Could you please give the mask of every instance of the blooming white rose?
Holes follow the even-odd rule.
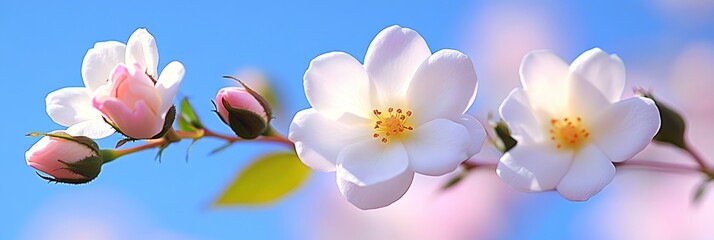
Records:
[[[441,50],[432,54],[426,43],[419,34],[411,29],[392,26],[378,33],[368,48],[364,66],[353,57],[343,52],[332,52],[321,55],[312,60],[304,76],[304,85],[307,98],[313,108],[300,111],[295,116],[290,128],[289,139],[294,142],[299,157],[308,166],[319,171],[336,171],[339,189],[351,203],[362,209],[372,209],[386,206],[399,199],[408,189],[415,173],[437,176],[451,172],[479,150],[485,138],[485,132],[478,121],[465,113],[474,100],[477,86],[477,81],[471,60],[466,55],[454,50]]]
[[[615,55],[609,55],[597,47],[582,54],[570,66],[550,51],[533,51],[524,57],[520,70],[522,88],[514,89],[499,107],[501,116],[511,129],[514,138],[518,141],[517,145],[502,157],[497,168],[497,174],[511,187],[527,191],[543,191],[556,189],[567,199],[578,201],[586,200],[603,189],[615,176],[615,167],[612,162],[622,162],[632,157],[646,147],[660,128],[659,112],[652,100],[640,97],[620,100],[625,84],[625,70],[623,62]]]
[[[95,44],[93,48],[89,49],[84,58],[81,71],[85,87],[71,87],[60,89],[49,94],[46,99],[46,110],[48,114],[56,123],[68,127],[66,133],[77,136],[86,136],[92,138],[105,138],[116,131],[103,120],[102,112],[93,107],[92,100],[96,95],[106,95],[105,91],[110,90],[112,72],[118,64],[123,64],[133,70],[136,65],[154,81],[157,81],[157,88],[161,88],[164,95],[171,95],[171,100],[176,93],[184,74],[184,66],[178,61],[170,62],[162,72],[161,77],[157,74],[157,68],[159,55],[154,38],[146,29],[137,29],[129,38],[127,45],[115,41],[99,42]],[[163,117],[166,112],[156,114]]]

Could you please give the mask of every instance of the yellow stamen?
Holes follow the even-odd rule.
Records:
[[[590,134],[588,130],[583,126],[581,117],[577,116],[573,122],[573,118],[566,117],[561,120],[554,118],[550,120],[551,128],[549,132],[551,136],[551,140],[555,142],[558,149],[565,148],[577,148],[585,141],[589,138]]]
[[[374,109],[373,112],[377,120],[375,122],[375,132],[372,136],[376,139],[382,138],[379,140],[383,143],[387,143],[391,139],[397,137],[406,130],[410,131],[414,130],[412,126],[407,126],[407,122],[412,113],[411,111],[405,111],[400,108],[395,109],[391,107],[387,109],[388,116],[383,116],[381,111]]]

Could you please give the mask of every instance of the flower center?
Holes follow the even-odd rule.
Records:
[[[588,130],[583,126],[581,118],[579,116],[574,119],[570,118],[556,119],[554,118],[550,120],[551,126],[550,132],[551,140],[555,141],[557,149],[566,148],[576,148],[583,142],[588,139],[590,134]]]
[[[387,111],[387,115],[377,109],[374,109],[373,112],[377,119],[375,123],[374,129],[375,133],[374,132],[373,136],[376,140],[381,138],[380,142],[386,143],[392,138],[397,136],[406,130],[413,131],[413,126],[406,126],[408,118],[413,114],[410,110],[405,112],[401,109],[395,109],[390,107]]]

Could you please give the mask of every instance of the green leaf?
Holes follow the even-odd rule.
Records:
[[[195,112],[188,100],[188,98],[183,98],[180,104],[180,111],[178,125],[179,130],[188,132],[192,132],[203,128],[203,126],[195,113]]]
[[[219,207],[232,206],[261,205],[272,203],[284,197],[296,189],[304,182],[308,179],[310,171],[298,158],[294,152],[278,152],[265,155],[259,158],[243,170],[214,202],[213,206]]]

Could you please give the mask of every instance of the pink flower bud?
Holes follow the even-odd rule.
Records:
[[[217,95],[215,100],[218,113],[224,122],[229,123],[229,114],[227,109],[223,104],[224,98],[232,108],[241,109],[247,110],[257,114],[262,117],[265,122],[268,120],[264,109],[258,100],[247,91],[243,88],[239,87],[227,87],[220,90]]]
[[[55,181],[70,183],[82,183],[90,181],[98,175],[102,164],[101,158],[98,152],[94,149],[85,144],[81,143],[77,140],[72,140],[71,136],[67,135],[64,132],[56,131],[49,135],[65,135],[70,138],[65,138],[53,136],[45,136],[41,139],[27,151],[25,155],[27,164],[35,169],[53,177]]]
[[[129,137],[139,139],[148,139],[153,137],[161,132],[164,126],[166,110],[162,109],[162,97],[155,86],[154,80],[150,78],[137,63],[131,70],[122,64],[118,64],[115,68],[111,76],[111,85],[106,85],[107,87],[93,98],[93,103],[94,107],[104,114],[107,120],[111,121],[120,132]]]

